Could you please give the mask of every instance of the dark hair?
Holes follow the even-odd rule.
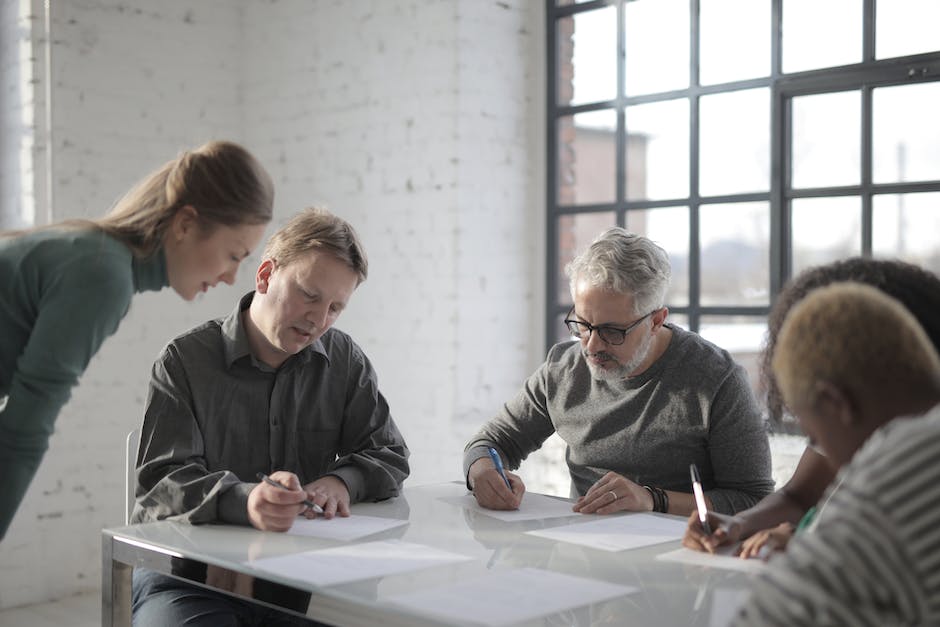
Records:
[[[784,404],[771,366],[779,332],[789,311],[809,293],[817,288],[838,282],[851,281],[866,284],[876,288],[901,302],[918,321],[935,347],[940,351],[940,277],[921,267],[901,261],[856,257],[807,269],[789,282],[780,293],[769,315],[767,332],[760,362],[760,377],[770,418],[778,421],[782,419]]]

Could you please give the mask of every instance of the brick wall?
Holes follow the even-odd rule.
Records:
[[[0,6],[0,229],[14,229],[32,222],[32,199],[30,193],[32,174],[29,151],[32,143],[33,127],[29,109],[33,101],[32,85],[30,81],[34,69],[30,22],[30,12],[28,3],[14,2],[2,2]]]
[[[395,417],[412,448],[413,483],[458,479],[463,441],[521,382],[542,357],[543,245],[544,14],[540,2],[430,1],[204,1],[87,0],[52,4],[52,126],[54,218],[100,215],[138,178],[180,150],[217,136],[244,142],[270,169],[277,185],[276,224],[303,206],[321,203],[358,227],[371,259],[369,280],[361,286],[338,325],[356,338],[373,361]],[[248,259],[234,288],[221,287],[195,303],[183,303],[172,292],[138,295],[118,334],[105,343],[59,418],[49,452],[0,550],[0,607],[10,607],[97,588],[100,574],[100,529],[123,521],[123,438],[141,419],[151,362],[167,339],[201,321],[226,313],[250,282],[257,258]]]

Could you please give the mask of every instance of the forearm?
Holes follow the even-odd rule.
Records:
[[[351,503],[363,501],[375,501],[387,499],[398,495],[404,481],[410,473],[410,467],[408,463],[409,451],[402,440],[401,442],[378,449],[361,451],[338,459],[334,467],[327,474],[338,477],[346,484]]]
[[[784,490],[780,490],[769,495],[750,508],[735,514],[736,519],[740,521],[741,539],[746,538],[758,531],[773,527],[783,522],[789,522],[796,525],[806,512],[806,508],[801,505]]]
[[[241,482],[233,473],[226,471],[209,473],[201,466],[194,464],[174,467],[146,462],[138,469],[137,478],[138,494],[132,522],[136,523],[168,519],[194,524],[221,522],[237,524],[248,524],[247,511],[247,494],[255,484]]]
[[[742,487],[722,486],[705,491],[705,496],[712,504],[711,509],[719,513],[732,515],[755,506],[764,498],[772,493],[773,481],[768,480],[753,483]]]
[[[815,505],[835,475],[835,471],[826,459],[811,449],[806,449],[801,457],[792,477],[783,488],[769,495],[752,507],[735,515],[741,521],[742,539],[760,530],[773,527],[783,522],[789,522],[796,525],[810,508]]]
[[[468,445],[464,452],[463,463],[463,474],[468,490],[472,490],[471,470],[479,461],[484,459],[489,461],[489,466],[493,466],[488,453],[487,447],[496,444],[476,439]]]
[[[46,452],[60,403],[54,400],[27,393],[23,386],[16,386],[8,399],[6,407],[0,414],[0,475],[3,479],[4,488],[0,493],[0,540],[4,536]]]
[[[470,466],[483,457],[489,458],[488,448],[495,448],[507,470],[516,470],[530,453],[539,449],[542,444],[554,431],[554,427],[544,412],[532,406],[526,406],[517,399],[513,403],[507,404],[499,415],[489,421],[473,436],[465,447],[463,458],[463,474],[465,479],[469,478]]]
[[[4,488],[0,493],[0,540],[2,540],[37,470],[42,457],[42,452],[26,454],[17,454],[11,451],[4,441],[0,440],[0,477],[3,477]]]

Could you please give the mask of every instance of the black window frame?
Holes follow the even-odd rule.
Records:
[[[792,272],[791,201],[798,198],[850,195],[862,198],[862,256],[872,256],[872,199],[875,194],[940,191],[940,180],[883,184],[872,184],[872,91],[878,87],[940,80],[940,51],[879,60],[875,60],[875,0],[864,0],[862,61],[854,64],[786,74],[782,73],[782,0],[771,0],[771,72],[767,77],[703,86],[699,86],[699,0],[690,0],[690,86],[686,89],[633,97],[624,97],[625,36],[624,31],[624,4],[631,0],[597,0],[574,4],[556,4],[555,0],[546,0],[547,32],[546,198],[547,202],[546,241],[545,350],[557,341],[556,322],[571,305],[558,299],[557,290],[559,284],[558,221],[564,215],[613,211],[618,226],[625,226],[627,211],[681,205],[689,207],[688,305],[669,307],[671,312],[687,316],[690,330],[698,332],[703,316],[766,316]],[[770,90],[770,186],[766,192],[704,197],[698,195],[699,135],[699,101],[701,96],[767,86]],[[764,306],[703,306],[700,302],[701,262],[699,208],[711,204],[750,201],[770,202],[769,303]],[[861,178],[859,185],[793,190],[790,184],[790,153],[791,103],[795,96],[860,89],[862,94]],[[630,105],[674,99],[680,96],[690,99],[690,149],[689,196],[683,200],[626,200],[626,138],[624,108]],[[575,105],[557,105],[558,52],[557,29],[558,20],[610,6],[617,7],[617,96],[611,100]],[[612,109],[616,114],[616,198],[611,204],[559,205],[557,121],[565,116]]]

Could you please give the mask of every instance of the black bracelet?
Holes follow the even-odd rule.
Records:
[[[651,497],[653,502],[653,511],[659,513],[667,513],[669,504],[668,494],[662,488],[645,485],[642,487],[647,490]]]

